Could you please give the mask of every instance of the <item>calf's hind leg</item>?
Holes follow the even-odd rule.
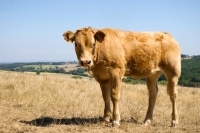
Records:
[[[176,102],[178,98],[178,92],[176,88],[176,87],[178,80],[179,76],[167,76],[168,83],[167,86],[167,90],[169,97],[170,95],[170,100],[172,103],[172,118],[171,125],[172,127],[176,127],[178,124],[178,117],[177,104]]]
[[[148,108],[145,119],[144,120],[144,125],[146,126],[150,125],[151,121],[153,118],[153,111],[155,104],[158,91],[157,81],[159,77],[161,74],[161,72],[158,72],[154,74],[147,77],[146,80],[148,90],[149,94],[149,103]]]

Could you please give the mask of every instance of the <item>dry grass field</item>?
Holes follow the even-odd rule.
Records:
[[[34,75],[36,74],[20,73],[0,71],[0,133],[8,133],[12,132],[23,133],[31,132],[36,133],[54,133],[56,132],[61,133],[74,132],[72,133],[81,132],[86,133],[123,132],[137,133],[154,132],[162,132],[166,133],[170,132],[179,133],[183,132],[190,133],[200,132],[200,88],[187,88],[178,86],[179,94],[178,108],[180,119],[180,124],[178,128],[171,128],[170,125],[171,103],[166,92],[166,86],[159,86],[159,91],[154,112],[154,120],[151,127],[144,127],[141,125],[146,113],[148,101],[148,93],[145,85],[136,85],[122,84],[122,90],[120,106],[121,117],[122,119],[120,129],[111,129],[111,124],[107,126],[100,125],[100,121],[103,115],[103,101],[98,83],[92,79],[87,78],[77,79],[72,78],[70,75],[49,74]]]

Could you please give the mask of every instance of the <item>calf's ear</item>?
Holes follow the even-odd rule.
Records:
[[[73,32],[69,31],[68,31],[64,33],[63,36],[65,40],[69,43],[72,43],[74,40],[75,36]]]
[[[101,44],[103,42],[105,35],[102,31],[101,32],[100,30],[96,32],[94,36],[95,40],[99,41]]]

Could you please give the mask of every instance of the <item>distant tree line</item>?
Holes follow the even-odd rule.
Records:
[[[72,70],[68,72],[64,72],[67,74],[78,75],[82,76],[86,76],[87,78],[88,74],[86,74],[87,70],[88,69],[82,68],[77,68],[76,70]]]
[[[0,69],[2,70],[13,71],[20,70],[15,68],[20,68],[22,71],[22,69],[25,70],[26,70],[26,69],[26,68],[22,68],[23,66],[32,65],[62,65],[66,63],[64,62],[35,62],[31,63],[4,63],[0,64]],[[32,67],[31,67],[27,68],[27,69],[33,69],[31,70],[35,69]]]
[[[126,77],[122,79],[122,83],[123,82],[131,84],[139,84],[137,83],[141,84],[145,84],[146,83],[146,79],[145,78],[139,79],[135,79],[131,77]],[[167,82],[164,76],[165,75],[161,75],[161,76],[158,80],[158,84],[165,85],[167,84]]]
[[[191,57],[189,55],[185,54],[181,54],[181,58],[186,58]]]
[[[42,72],[57,73],[69,74],[83,76],[88,76],[88,74],[86,74],[87,70],[88,69],[82,68],[77,68],[76,70],[72,70],[68,72],[67,72],[62,68],[60,68],[57,66],[54,65],[62,65],[66,63],[66,62],[35,62],[33,63],[16,63],[0,64],[0,70],[12,71],[21,72],[36,72],[37,76],[38,75]],[[50,67],[48,68],[43,68],[41,67],[45,65],[55,66],[55,68]],[[77,64],[77,62],[73,61],[71,62],[67,62],[69,64]],[[34,65],[37,66],[39,67],[34,67]]]
[[[65,70],[63,68],[59,68],[56,66],[55,69],[51,68],[52,67],[48,68],[42,69],[42,65],[61,65],[65,64],[65,62],[34,62],[32,63],[14,63],[0,64],[0,69],[3,70],[10,71],[25,72],[43,72],[58,73],[65,73]],[[37,67],[32,67],[35,65],[40,66],[36,68]],[[30,67],[28,66],[31,65]]]
[[[61,65],[65,64],[67,62],[36,62],[34,63],[20,63],[4,64],[0,64],[0,70],[15,71],[23,72],[25,71],[36,72],[40,72],[59,73],[70,74],[74,75],[83,76],[88,76],[88,74],[86,74],[87,70],[88,69],[82,68],[77,68],[76,70],[72,70],[68,72],[67,72],[62,68],[60,68],[57,66],[54,68],[50,68],[52,67],[42,69],[42,65]],[[200,87],[200,56],[195,56],[181,55],[182,59],[181,61],[182,67],[181,72],[181,76],[179,79],[179,80],[178,84],[182,86],[193,87]],[[145,83],[145,79],[136,80],[136,79],[129,77],[127,77],[122,80],[122,81],[128,83],[134,84],[141,83]],[[158,80],[158,83],[163,85],[167,84],[167,81],[164,75],[162,74]],[[41,66],[38,68],[32,67],[23,67],[28,65],[37,65]],[[73,64],[78,62],[69,62],[67,63]]]
[[[200,56],[194,56],[190,59],[182,59],[181,64],[182,62],[182,67],[181,76],[179,80],[179,85],[191,87],[200,87]]]

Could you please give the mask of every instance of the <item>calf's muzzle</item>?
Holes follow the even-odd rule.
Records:
[[[92,62],[91,60],[80,60],[80,65],[84,67],[85,66],[89,66],[93,63]]]

